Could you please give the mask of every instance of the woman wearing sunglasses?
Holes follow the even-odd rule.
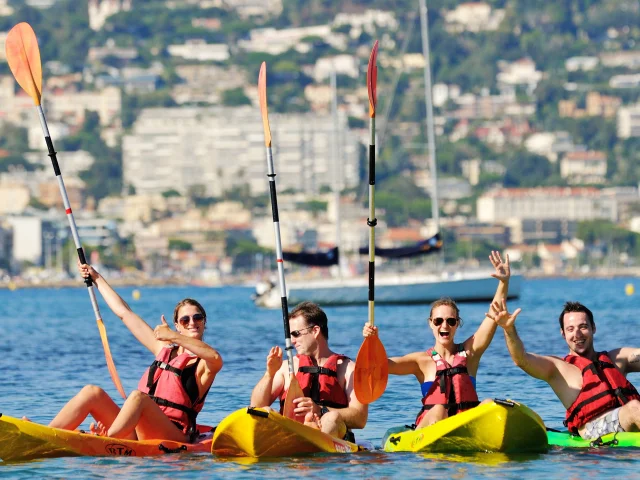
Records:
[[[426,351],[411,353],[401,357],[388,358],[389,375],[406,375],[413,374],[421,385],[423,406],[416,419],[416,428],[425,427],[455,414],[474,407],[479,404],[475,386],[475,379],[480,359],[494,337],[496,326],[491,318],[486,317],[474,334],[459,345],[454,339],[457,330],[462,324],[457,304],[449,298],[442,298],[432,304],[428,321],[435,339],[435,346]],[[500,280],[493,301],[507,297],[510,274],[509,258],[503,261],[498,251],[492,251],[489,258],[496,271],[491,276]],[[367,322],[362,332],[365,337],[377,334],[377,327],[371,327]]]
[[[162,314],[160,324],[153,329],[140,317],[132,311],[128,304],[120,297],[100,274],[87,264],[78,266],[83,278],[90,277],[112,311],[121,319],[137,340],[154,354],[155,360],[143,375],[136,390],[130,393],[121,409],[101,387],[88,385],[69,401],[48,426],[66,429],[76,429],[90,414],[98,424],[91,423],[91,431],[96,434],[118,438],[171,440],[190,443],[197,436],[196,417],[217,374],[223,366],[222,358],[216,350],[202,341],[206,323],[206,314],[204,309],[196,300],[186,298],[177,304],[173,315],[175,331],[170,328]]]

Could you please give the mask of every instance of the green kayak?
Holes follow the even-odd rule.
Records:
[[[567,432],[548,431],[547,434],[549,445],[570,448],[614,447],[621,448],[640,448],[640,432],[626,432],[612,433],[591,441],[583,439],[579,436],[572,435]]]

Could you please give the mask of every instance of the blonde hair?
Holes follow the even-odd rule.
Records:
[[[454,300],[448,297],[442,297],[431,304],[431,307],[428,320],[432,320],[433,311],[438,307],[443,306],[447,306],[453,308],[454,310],[460,326],[463,326],[463,321],[460,315],[459,307]]]
[[[188,305],[195,306],[199,311],[205,318],[205,323],[207,315],[205,311],[201,304],[197,301],[193,299],[189,298],[185,298],[178,303],[175,307],[173,317],[175,324],[178,320],[178,315],[179,309],[183,306]]]

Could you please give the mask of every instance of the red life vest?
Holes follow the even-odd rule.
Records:
[[[597,356],[597,360],[593,362],[587,358],[577,355],[567,355],[563,360],[580,368],[582,375],[582,387],[576,399],[567,411],[564,424],[572,433],[577,434],[580,427],[602,414],[608,411],[623,405],[634,399],[640,400],[640,396],[635,388],[618,369],[606,352],[599,352]]]
[[[451,416],[479,405],[477,393],[467,370],[467,356],[461,344],[459,350],[454,356],[453,366],[445,360],[432,348],[429,352],[436,363],[436,379],[422,400],[423,406],[416,420],[416,426],[427,412],[427,411],[437,405],[443,405]]]
[[[342,359],[348,361],[348,357],[338,354],[333,354],[326,361],[322,367],[315,366],[309,356],[297,355],[299,363],[296,377],[305,396],[311,398],[317,405],[335,408],[344,408],[348,407],[349,403],[346,393],[339,383],[337,376],[337,362]],[[287,392],[285,389],[280,397],[280,402],[281,406],[280,411],[282,413]]]
[[[182,383],[183,371],[188,362],[195,357],[185,352],[170,360],[172,352],[179,347],[171,346],[162,348],[155,360],[139,380],[138,390],[149,395],[171,421],[182,426],[185,434],[193,436],[197,433],[196,426],[196,416],[202,409],[207,392],[204,396],[193,402],[186,391]],[[201,360],[197,359],[196,364]]]

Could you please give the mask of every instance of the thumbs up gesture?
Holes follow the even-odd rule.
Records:
[[[173,331],[168,324],[164,316],[165,315],[161,315],[161,324],[155,327],[154,332],[155,338],[160,341],[171,342],[175,338],[176,332]]]

